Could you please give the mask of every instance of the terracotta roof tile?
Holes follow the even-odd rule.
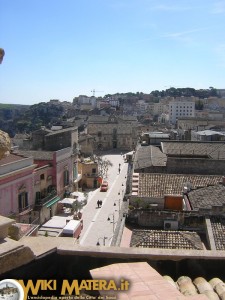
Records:
[[[27,158],[28,156],[23,155],[15,154],[10,153],[9,155],[5,157],[0,160],[0,165],[3,165],[11,163],[22,160]]]
[[[187,141],[183,142],[177,141],[172,141],[168,142],[163,142],[161,143],[163,152],[164,153],[168,155],[185,156],[206,156],[212,159],[225,159],[225,144],[222,142],[201,142]]]
[[[164,195],[181,195],[184,189],[184,187],[187,183],[190,184],[193,189],[200,187],[205,187],[208,185],[213,185],[217,184],[222,181],[222,176],[212,175],[199,175],[177,174],[172,174],[150,173],[139,173],[139,185],[138,196],[147,197],[164,197]]]
[[[133,231],[131,239],[131,244],[130,242],[131,247],[152,248],[175,249],[190,249],[203,250],[203,246],[200,238],[197,233],[193,232],[179,231],[155,230],[139,230],[137,229]]]

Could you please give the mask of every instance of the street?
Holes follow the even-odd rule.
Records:
[[[125,192],[128,163],[125,163],[122,155],[117,153],[118,154],[107,154],[102,157],[109,159],[113,164],[113,166],[109,168],[108,175],[104,180],[107,180],[109,184],[109,188],[107,192],[100,192],[100,188],[94,191],[86,206],[84,207],[83,212],[83,218],[84,226],[81,234],[79,244],[87,246],[92,246],[101,245],[110,246],[113,238],[114,234],[119,218],[119,214],[121,211],[121,207],[123,203],[123,196]],[[98,208],[97,203],[98,200],[102,200],[102,206]],[[120,165],[120,174],[119,171],[119,163]]]

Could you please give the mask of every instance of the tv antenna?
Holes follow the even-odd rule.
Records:
[[[95,93],[98,92],[105,92],[103,91],[96,91],[94,88],[91,92],[94,94],[91,96],[95,96]]]

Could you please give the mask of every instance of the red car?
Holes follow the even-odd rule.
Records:
[[[102,192],[106,192],[108,189],[108,182],[107,181],[103,181],[101,185],[100,190]]]

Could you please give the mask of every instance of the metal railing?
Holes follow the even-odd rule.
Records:
[[[55,190],[51,192],[47,194],[48,195],[43,198],[37,199],[36,198],[35,205],[38,206],[42,206],[48,202],[50,200],[56,196],[57,196],[57,191]]]
[[[19,213],[21,213],[27,211],[32,210],[34,205],[32,204],[33,205],[29,205],[25,207],[21,207],[23,208],[20,207],[19,209]],[[16,215],[16,214],[15,213],[15,215]]]

